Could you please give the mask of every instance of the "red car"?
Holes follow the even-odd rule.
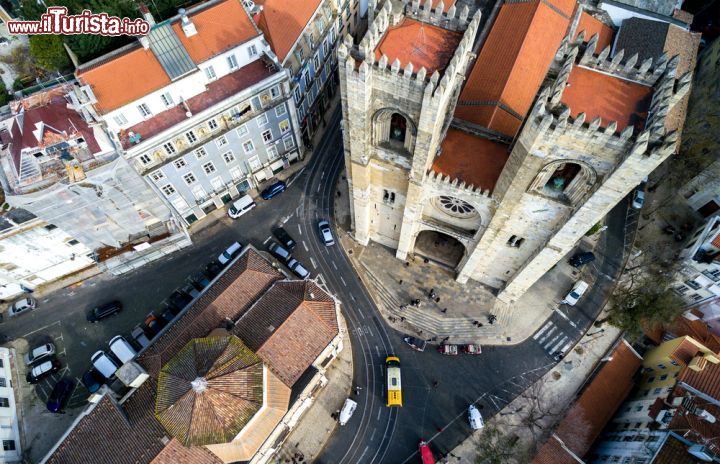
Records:
[[[466,354],[477,355],[481,354],[481,349],[480,345],[474,344],[464,344],[466,345],[461,345],[460,349],[462,353]]]
[[[445,355],[451,355],[453,356],[458,354],[458,346],[456,345],[447,344],[443,344],[438,346],[438,350],[440,354]]]
[[[419,444],[419,451],[423,464],[435,464],[434,456],[427,443],[422,439]]]

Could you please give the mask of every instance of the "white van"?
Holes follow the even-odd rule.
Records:
[[[95,369],[102,375],[107,379],[109,379],[113,377],[120,366],[109,356],[101,350],[97,352],[91,357],[91,361]]]
[[[561,302],[561,304],[566,304],[572,306],[574,306],[585,293],[589,286],[585,281],[579,280],[572,289]]]
[[[256,206],[255,202],[253,200],[249,195],[246,194],[234,202],[233,202],[228,211],[229,218],[236,219],[238,218]]]
[[[129,362],[135,357],[137,353],[124,337],[118,335],[111,339],[109,343],[110,350],[123,364]]]
[[[481,414],[478,409],[474,405],[470,405],[468,409],[468,418],[470,425],[473,430],[478,430],[484,428],[484,421]]]
[[[339,418],[339,424],[342,426],[346,425],[346,424],[352,416],[357,406],[356,402],[348,398],[345,402],[340,413]]]

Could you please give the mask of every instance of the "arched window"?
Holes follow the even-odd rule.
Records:
[[[389,139],[405,144],[405,139],[407,127],[407,122],[405,118],[401,115],[397,113],[393,113],[391,117]]]
[[[552,174],[546,183],[544,188],[556,193],[560,193],[564,192],[575,178],[580,172],[581,168],[578,164],[572,163],[565,163],[559,165]]]

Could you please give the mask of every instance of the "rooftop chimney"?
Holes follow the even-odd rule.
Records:
[[[185,10],[186,9],[182,8],[177,11],[181,17],[181,26],[184,33],[187,37],[191,37],[197,34],[197,31],[195,26],[187,15]]]

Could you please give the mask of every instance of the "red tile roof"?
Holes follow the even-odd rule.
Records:
[[[455,5],[455,0],[432,0],[432,8],[435,9],[440,2],[440,1],[444,1],[444,6],[443,11],[447,12],[451,6]]]
[[[403,68],[409,63],[413,64],[415,72],[424,66],[429,76],[436,71],[442,72],[450,61],[462,37],[461,33],[448,30],[408,18],[404,18],[400,24],[390,27],[381,40],[375,50],[375,58],[379,60],[383,54],[387,55],[389,66],[398,58]]]
[[[689,336],[703,345],[715,353],[720,354],[720,336],[711,332],[707,324],[702,319],[702,315],[700,312],[699,319],[691,320],[681,315],[673,323],[666,326],[659,326],[653,330],[645,330],[646,335],[657,344],[662,343],[664,334],[669,334],[675,337]]]
[[[204,447],[194,447],[188,448],[182,445],[177,439],[173,438],[168,444],[151,462],[151,464],[177,464],[181,463],[204,464],[221,464],[224,462]]]
[[[264,33],[271,46],[280,61],[283,62],[320,5],[322,0],[256,0],[255,3],[263,7],[263,11],[255,15],[255,19],[258,26]]]
[[[152,51],[137,45],[128,50],[79,68],[76,75],[81,82],[90,85],[97,99],[97,108],[102,113],[107,113],[140,98],[169,84],[171,81]],[[172,26],[193,60],[197,64],[221,52],[240,44],[257,35],[255,30],[239,1],[235,0],[227,0],[211,4],[197,12],[189,15],[194,22],[197,17],[196,27],[198,32],[194,37],[187,38],[176,23]]]
[[[716,248],[720,248],[720,232],[718,232],[715,236],[711,242],[711,245]]]
[[[575,39],[576,39],[580,32],[584,31],[584,42],[588,42],[593,35],[598,34],[598,39],[597,44],[595,49],[598,53],[603,50],[606,46],[612,45],[614,31],[612,27],[606,24],[584,11],[583,11],[580,16],[579,22],[576,30]]]
[[[442,144],[442,153],[435,158],[431,167],[432,171],[464,182],[468,185],[473,185],[484,190],[493,190],[503,168],[509,157],[508,146],[500,143],[476,136],[454,128],[450,128]]]
[[[703,462],[689,454],[687,445],[672,435],[668,435],[667,439],[652,460],[652,464],[699,464]]]
[[[172,26],[183,45],[194,62],[198,64],[241,44],[259,35],[258,31],[243,7],[240,1],[234,0],[226,0],[188,15],[195,26],[197,32],[194,36],[186,37],[178,20]]]
[[[187,106],[194,115],[224,100],[230,95],[237,93],[273,75],[274,71],[267,66],[262,60],[257,60],[236,71],[207,84],[207,90],[191,98],[186,101]],[[186,110],[183,105],[177,105],[120,132],[119,137],[124,148],[127,149],[133,145],[128,136],[130,132],[141,135],[142,139],[147,139],[164,131],[187,119]]]
[[[311,365],[337,334],[339,329],[335,309],[334,300],[314,283],[305,281],[281,281],[274,284],[261,299],[240,318],[233,331],[249,348],[253,350],[284,383],[291,387]]]
[[[688,367],[683,368],[678,376],[678,382],[683,382],[692,387],[720,401],[720,364],[715,364],[708,362],[703,370],[696,371]]]
[[[622,339],[611,355],[611,360],[604,364],[585,388],[558,426],[554,434],[535,456],[533,463],[540,464],[577,464],[576,460],[556,440],[562,440],[564,446],[577,456],[582,457],[587,453],[593,443],[634,385],[633,377],[642,364],[642,358]]]
[[[504,3],[495,21],[458,101],[455,117],[502,133],[511,137],[515,135],[528,111],[553,59],[562,39],[566,34],[576,2],[572,0],[562,0],[548,1],[535,0],[522,2]]]
[[[208,290],[193,304],[191,308],[139,356],[137,360],[153,377],[157,377],[162,366],[193,338],[203,337],[221,325],[227,319],[236,320],[276,281],[283,277],[268,262],[252,249],[248,249],[234,264],[230,266]]]
[[[617,131],[622,131],[628,126],[635,126],[636,133],[643,128],[652,96],[653,88],[579,66],[575,66],[570,73],[567,86],[563,91],[561,102],[569,107],[573,118],[580,113],[585,113],[587,122],[592,121],[596,116],[602,118],[602,126],[606,127],[609,122],[617,121]]]
[[[675,348],[669,356],[671,359],[681,365],[687,366],[692,360],[700,351],[697,345],[696,345],[685,337]]]

